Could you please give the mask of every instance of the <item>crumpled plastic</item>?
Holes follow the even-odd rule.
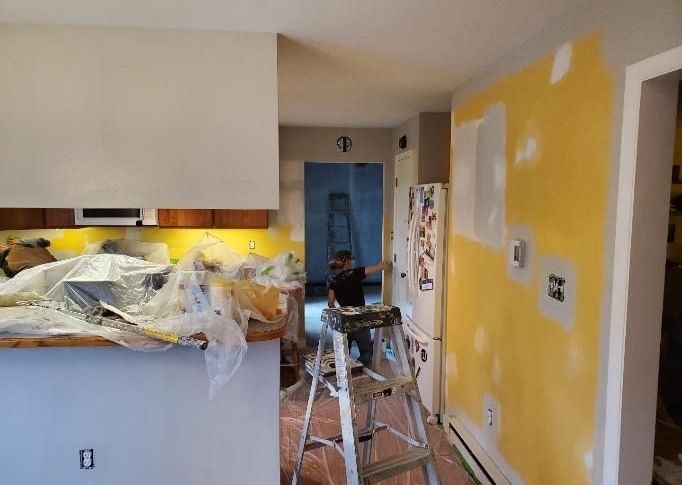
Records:
[[[232,376],[242,362],[247,349],[246,337],[249,317],[270,323],[287,317],[288,332],[295,340],[298,324],[298,309],[295,300],[285,288],[302,288],[305,279],[299,260],[291,253],[281,255],[271,261],[255,254],[242,258],[221,240],[207,233],[175,266],[160,264],[121,254],[90,254],[42,265],[23,271],[12,279],[0,283],[0,295],[7,302],[15,301],[17,296],[28,295],[27,300],[41,298],[63,305],[64,309],[85,313],[101,311],[104,305],[130,323],[188,336],[203,332],[209,343],[204,353],[209,380],[209,393],[212,398]],[[169,349],[172,344],[129,332],[94,324],[56,309],[37,306],[4,306],[0,305],[0,333],[56,335],[83,334],[97,335],[134,350],[155,351]],[[250,281],[240,281],[242,266],[250,264],[257,267],[256,276]]]

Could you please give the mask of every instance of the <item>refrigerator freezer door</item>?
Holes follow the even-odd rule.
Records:
[[[434,338],[442,338],[444,295],[444,263],[446,258],[445,249],[445,219],[447,211],[447,189],[440,183],[415,186],[414,202],[412,214],[411,238],[408,246],[409,274],[408,296],[412,304],[410,320],[424,332]]]
[[[409,354],[414,364],[416,378],[422,401],[429,414],[434,415],[440,414],[441,410],[441,380],[442,342],[439,340],[435,340],[427,336],[412,324],[408,322],[404,324],[404,331],[409,344]]]

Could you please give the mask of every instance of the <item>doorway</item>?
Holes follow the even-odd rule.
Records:
[[[328,264],[335,251],[343,249],[351,251],[356,266],[372,265],[382,260],[383,238],[383,163],[339,163],[305,162],[304,173],[305,215],[305,257],[307,281],[306,286],[305,328],[307,348],[314,349],[318,342],[321,312],[327,305],[327,286],[330,275]],[[382,275],[377,273],[367,278],[364,285],[365,296],[368,303],[381,301],[382,287]]]
[[[658,384],[667,236],[669,227],[671,178],[679,82],[682,78],[682,46],[627,67],[626,75],[620,160],[612,291],[604,436],[603,484],[630,484],[651,483],[652,479]]]

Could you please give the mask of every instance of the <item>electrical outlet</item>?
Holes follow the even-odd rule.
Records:
[[[493,410],[490,408],[488,408],[487,411],[487,418],[488,426],[493,426]]]
[[[80,465],[80,469],[88,470],[93,469],[95,465],[94,460],[94,449],[80,449],[79,451]]]
[[[250,240],[249,243],[249,248],[250,250],[254,250],[256,247],[256,242],[254,240]]]

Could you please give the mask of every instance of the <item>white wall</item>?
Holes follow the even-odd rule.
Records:
[[[137,352],[118,347],[84,348],[0,349],[0,430],[0,484],[103,485],[174,485],[279,484],[279,339],[267,342],[250,343],[245,359],[231,380],[212,401],[208,400],[207,374],[201,352],[193,349],[174,349],[158,353]],[[78,450],[83,448],[94,448],[95,466],[94,470],[80,470]]]
[[[277,46],[275,34],[184,31],[124,28],[46,27],[4,25],[0,27],[0,160],[2,171],[1,207],[97,207],[278,208]]]

